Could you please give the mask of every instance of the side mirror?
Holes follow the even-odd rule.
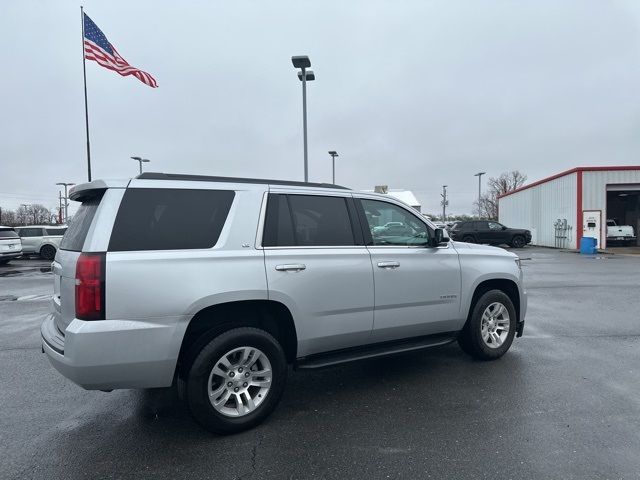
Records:
[[[431,245],[432,247],[436,247],[444,243],[448,243],[449,242],[449,238],[444,236],[444,232],[443,229],[437,228],[434,231],[434,235],[432,239]]]
[[[506,226],[502,226],[502,228],[501,228],[503,231],[507,229],[507,227]]]

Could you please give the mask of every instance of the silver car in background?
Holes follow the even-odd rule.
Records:
[[[20,238],[13,227],[0,226],[0,265],[3,265],[7,263],[12,259],[19,258],[22,254],[22,246]]]
[[[66,225],[30,225],[26,226],[15,227],[16,231],[22,240],[23,254],[28,255],[38,255],[47,260],[53,260],[62,239],[67,229]]]
[[[131,180],[90,182],[73,188],[69,198],[81,203],[55,256],[52,312],[41,325],[42,346],[56,370],[86,389],[103,389],[168,387],[175,383],[197,421],[212,431],[225,434],[253,427],[266,418],[276,406],[284,389],[289,364],[297,368],[319,368],[351,361],[435,347],[457,341],[465,352],[481,360],[497,359],[507,352],[516,336],[522,336],[527,300],[518,256],[500,248],[453,242],[416,210],[388,196],[358,192],[333,185],[251,179],[144,173]]]

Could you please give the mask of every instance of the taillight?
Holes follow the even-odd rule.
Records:
[[[105,253],[82,253],[77,260],[76,269],[75,302],[76,318],[83,320],[105,320]]]

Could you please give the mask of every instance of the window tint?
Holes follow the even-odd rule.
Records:
[[[290,212],[286,195],[269,194],[268,199],[263,238],[262,245],[266,247],[271,246],[294,246],[295,242],[292,218]]]
[[[117,214],[109,245],[109,251],[167,250],[209,248],[213,247],[217,242],[229,212],[235,193],[231,191],[215,190],[155,189],[132,189],[126,191]]]
[[[429,232],[426,224],[404,209],[396,205],[381,201],[370,200],[362,199],[361,201],[372,237],[374,246],[382,245],[415,246],[428,244],[429,240]]]
[[[355,244],[351,221],[346,199],[341,197],[301,195],[270,195],[263,241],[263,246],[350,246]]]
[[[23,229],[19,229],[19,236],[24,238],[25,237],[38,237],[43,236],[43,229],[41,228],[21,228]]]
[[[47,235],[52,236],[63,236],[67,229],[65,228],[46,228],[45,231]]]
[[[61,250],[81,251],[87,234],[96,212],[102,198],[102,194],[84,201],[77,212],[69,222],[69,225],[60,245]]]
[[[338,197],[324,196],[288,195],[289,203],[292,215],[296,245],[301,246],[348,246],[355,245],[354,236],[345,198]]]
[[[484,221],[477,221],[479,222],[474,222],[475,224],[475,229],[478,230],[488,230],[488,222]]]
[[[18,234],[12,229],[0,229],[0,239],[13,238],[19,238]]]
[[[488,228],[492,230],[502,230],[502,225],[496,222],[488,222]]]

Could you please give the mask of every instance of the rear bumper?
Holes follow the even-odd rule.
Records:
[[[89,390],[103,390],[127,388],[145,388],[166,387],[172,384],[182,335],[178,335],[180,328],[179,318],[169,322],[164,317],[161,324],[144,321],[116,320],[90,321],[73,320],[65,330],[64,335],[56,328],[54,314],[48,314],[41,327],[42,347],[55,369],[78,385]]]
[[[0,252],[0,259],[6,259],[17,258],[21,256],[23,252],[21,251],[17,252],[11,251],[12,252],[6,251],[2,252]]]

